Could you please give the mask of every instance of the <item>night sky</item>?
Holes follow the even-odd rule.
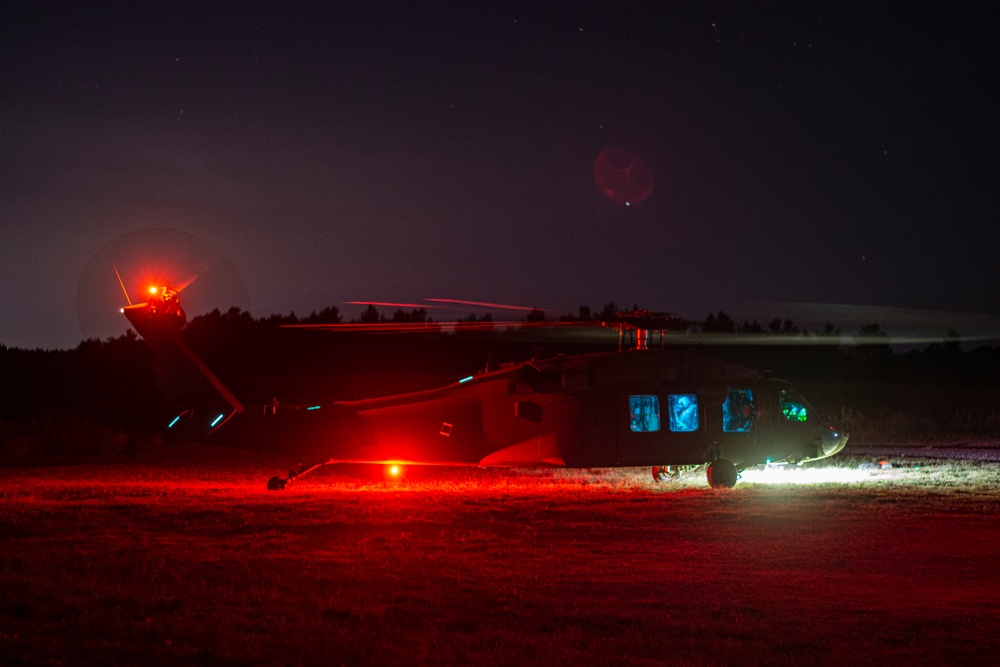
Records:
[[[915,309],[1000,315],[998,90],[995,16],[990,2],[693,2],[607,3],[419,2],[251,3],[4,3],[0,20],[0,343],[17,347],[72,348],[84,337],[120,336],[129,326],[116,310],[125,303],[112,263],[135,293],[153,261],[164,276],[191,282],[188,312],[237,305],[259,315],[317,310],[355,300],[408,302],[444,298],[538,306],[553,315],[612,301],[699,318],[722,308],[739,317],[794,316],[801,303],[834,313],[865,306],[865,316]],[[630,151],[644,162],[655,183],[647,200],[628,206],[612,201],[595,185],[594,160],[606,148]],[[470,314],[467,310],[431,312],[439,320]],[[961,318],[937,314],[942,332]]]

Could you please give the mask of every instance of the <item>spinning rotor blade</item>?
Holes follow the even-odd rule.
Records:
[[[427,298],[423,301],[438,303],[452,304],[464,306],[470,306],[478,309],[493,310],[502,310],[523,311],[527,312],[536,311],[540,311],[544,312],[544,309],[539,309],[534,307],[486,302],[475,301],[454,299],[436,298]]]
[[[354,332],[361,332],[385,334],[402,333],[437,333],[443,330],[466,332],[503,330],[509,328],[563,328],[587,326],[579,322],[546,321],[538,322],[514,321],[488,321],[480,322],[458,321],[428,321],[426,322],[378,322],[368,323],[360,322],[338,323],[296,324],[281,325],[283,328]],[[594,323],[590,326],[599,326],[599,323]]]
[[[977,314],[830,304],[758,304],[758,312],[786,313],[785,318],[763,318],[764,323],[778,320],[776,331],[770,324],[748,324],[741,318],[725,323],[732,326],[732,331],[703,331],[704,321],[687,320],[674,316],[640,311],[619,313],[616,321],[514,321],[508,320],[486,321],[396,322],[290,325],[301,328],[378,333],[489,332],[513,329],[520,335],[550,342],[555,336],[568,342],[606,344],[617,340],[622,329],[627,340],[634,336],[633,330],[643,329],[649,332],[648,344],[653,348],[661,345],[748,346],[843,346],[866,345],[918,346],[951,341],[966,343],[984,343],[1000,341],[1000,317]],[[354,302],[360,304],[428,308],[420,303]],[[484,306],[491,305],[483,302],[435,299],[434,303],[455,303]],[[958,337],[949,337],[949,330],[958,331]]]

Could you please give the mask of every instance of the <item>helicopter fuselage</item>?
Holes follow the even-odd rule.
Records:
[[[257,410],[239,400],[180,338],[183,316],[172,293],[160,300],[124,308],[124,313],[157,354],[161,375],[175,377],[171,385],[190,387],[183,400],[193,404],[171,423],[184,419],[177,431],[236,445],[282,452],[309,463],[389,463],[499,467],[549,466],[564,467],[654,466],[686,466],[724,461],[730,472],[724,485],[734,484],[737,470],[756,464],[781,461],[800,462],[833,456],[844,447],[848,435],[822,419],[790,384],[739,365],[678,349],[643,349],[561,356],[503,365],[437,389],[326,405],[292,406],[266,405]]]
[[[492,466],[550,466],[587,467],[693,465],[725,458],[742,467],[770,461],[806,461],[831,456],[842,449],[848,436],[818,419],[813,409],[788,383],[763,376],[749,368],[689,353],[669,350],[636,350],[560,357],[514,364],[436,390],[336,404],[360,416],[368,431],[362,457],[348,456],[342,460]]]

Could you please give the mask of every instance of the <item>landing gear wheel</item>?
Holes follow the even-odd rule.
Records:
[[[736,466],[731,461],[724,459],[717,459],[709,465],[706,471],[709,485],[713,488],[732,488],[736,484],[738,477],[738,472]]]
[[[299,478],[327,464],[325,463],[319,463],[317,464],[300,464],[299,470],[290,469],[286,478],[275,476],[269,479],[267,485],[267,489],[272,491],[277,490],[284,490],[286,485],[295,479]]]
[[[680,475],[680,469],[676,466],[654,466],[652,469],[652,474],[654,482],[659,483],[676,480]]]

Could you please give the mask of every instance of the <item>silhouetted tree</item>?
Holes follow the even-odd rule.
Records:
[[[370,303],[361,313],[359,317],[359,322],[365,324],[374,324],[385,320],[381,318],[379,313],[375,306]]]
[[[772,334],[796,334],[800,333],[799,327],[795,326],[792,320],[788,319],[781,320],[780,318],[774,318],[769,324],[769,329]]]
[[[577,313],[568,313],[560,317],[560,321],[569,322],[586,322],[593,321],[593,316],[591,310],[588,306],[580,306]]]
[[[333,306],[325,308],[318,312],[314,311],[307,317],[303,321],[303,323],[312,324],[336,324],[341,323],[342,319],[338,308]]]
[[[720,310],[717,315],[708,314],[702,326],[702,332],[723,333],[735,333],[735,323],[730,316]]]
[[[953,328],[949,328],[946,335],[946,339],[943,344],[944,349],[949,356],[956,357],[961,353],[961,338],[957,330]]]
[[[597,319],[604,322],[614,321],[619,310],[615,303],[613,301],[609,301],[603,306],[601,311],[597,314]]]
[[[426,309],[422,308],[419,308],[408,311],[398,309],[394,312],[390,322],[395,323],[425,323],[430,321],[428,317]]]
[[[469,331],[475,331],[480,332],[493,330],[493,320],[492,316],[489,312],[479,316],[473,313],[464,318],[460,318],[457,322],[455,329],[456,332]]]

